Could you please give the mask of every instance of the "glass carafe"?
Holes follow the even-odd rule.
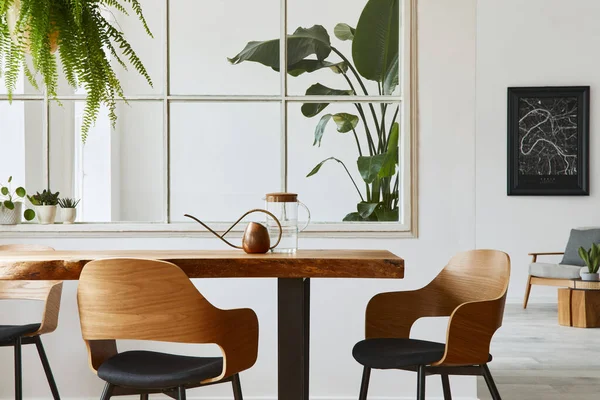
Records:
[[[310,211],[304,204],[298,201],[298,195],[293,193],[271,193],[266,195],[266,210],[277,216],[282,228],[282,236],[279,245],[271,251],[278,253],[296,253],[298,246],[298,233],[304,230],[310,222]],[[271,239],[277,238],[280,229],[272,218],[267,218],[266,223]],[[307,211],[308,215],[307,222],[303,227],[299,229],[298,224],[298,209],[300,205]]]

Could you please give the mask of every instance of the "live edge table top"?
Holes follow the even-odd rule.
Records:
[[[242,251],[220,251],[216,250],[178,251],[145,250],[125,251],[0,251],[0,280],[77,280],[85,264],[93,260],[108,258],[141,258],[163,260],[176,264],[191,278],[383,278],[400,279],[404,277],[404,260],[388,251],[380,250],[300,250],[293,254],[247,254]]]

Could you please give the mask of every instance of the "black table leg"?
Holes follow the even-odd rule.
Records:
[[[301,278],[278,278],[278,400],[309,400],[309,358],[310,316],[310,280]]]

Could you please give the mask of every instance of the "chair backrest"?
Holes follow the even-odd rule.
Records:
[[[39,331],[34,334],[50,333],[57,328],[62,290],[62,281],[48,281],[38,280],[34,281],[18,280],[0,280],[0,300],[36,300],[45,302],[45,307],[43,315],[42,324]],[[0,251],[19,251],[23,252],[32,251],[54,251],[54,248],[40,245],[15,244],[9,245],[0,245]]]
[[[208,343],[217,344],[223,352],[224,364],[222,375],[209,381],[216,381],[251,367],[256,361],[258,349],[258,320],[255,313],[249,309],[222,310],[215,307],[200,293],[181,269],[172,263],[154,260],[134,259],[106,259],[89,262],[84,268],[80,276],[77,295],[82,335],[88,348],[90,366],[95,371],[107,359],[117,353],[116,340],[125,339],[188,343]]]
[[[461,304],[474,301],[492,300],[506,296],[510,277],[510,260],[507,254],[496,250],[472,250],[455,255],[437,277],[428,285],[428,289],[437,291],[447,304],[452,305],[454,309]]]
[[[411,291],[382,293],[373,297],[367,306],[365,332],[367,338],[408,338],[414,322],[423,317],[451,317],[448,325],[446,353],[440,364],[458,364],[462,365],[486,362],[489,352],[489,344],[494,333],[502,324],[504,308],[510,275],[510,257],[505,253],[493,250],[475,250],[456,254],[437,277],[422,289]]]
[[[77,294],[82,334],[85,340],[112,340],[124,339],[190,343],[203,343],[218,336],[222,328],[217,322],[220,310],[209,303],[180,268],[173,264],[164,261],[135,259],[106,259],[91,262],[86,265],[81,273]]]

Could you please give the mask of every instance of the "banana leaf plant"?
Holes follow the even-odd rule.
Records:
[[[330,36],[326,29],[319,24],[309,28],[298,27],[293,34],[287,36],[287,73],[293,77],[326,69],[339,76],[343,88],[331,88],[317,82],[306,90],[306,95],[318,96],[381,95],[392,95],[399,84],[399,38],[400,0],[368,0],[355,28],[345,23],[336,24],[333,33],[339,41],[352,41],[352,61],[332,44]],[[358,155],[356,165],[364,184],[362,191],[342,160],[332,157],[323,160],[308,173],[307,178],[317,174],[325,164],[334,161],[339,163],[350,179],[358,195],[357,210],[347,214],[343,221],[398,221],[399,217],[399,106],[385,103],[373,104],[349,103],[353,108],[352,112],[331,114],[323,113],[330,103],[304,103],[300,110],[305,117],[311,118],[321,115],[314,132],[313,146],[320,146],[327,127],[332,120],[338,133],[352,134],[356,143]],[[227,60],[234,65],[244,62],[257,62],[279,72],[280,66],[279,39],[263,41],[252,41],[236,56]],[[369,93],[365,85],[365,80],[377,82],[378,93]],[[334,55],[340,60],[331,60]]]

